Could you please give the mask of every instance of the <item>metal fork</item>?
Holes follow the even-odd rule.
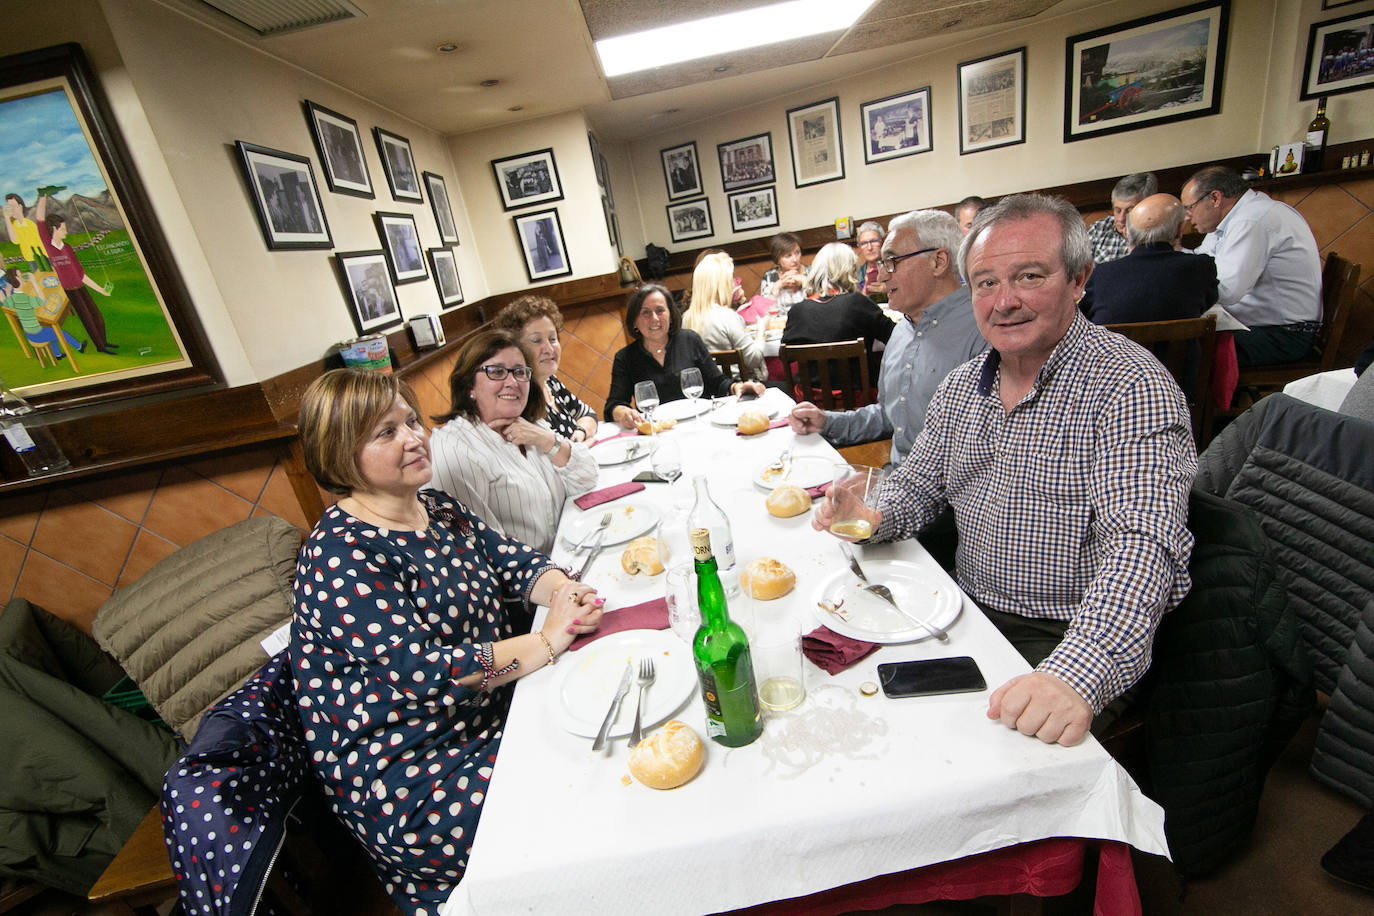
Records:
[[[588,528],[576,542],[571,544],[571,549],[575,552],[582,549],[590,537],[600,531],[608,527],[612,520],[612,512],[606,511],[599,520],[596,526]]]
[[[928,623],[901,608],[896,602],[889,588],[884,585],[870,582],[848,544],[840,541],[839,546],[849,565],[852,572],[865,583],[861,588],[883,599],[908,620],[926,630],[941,642],[948,642],[948,637],[946,630]]]
[[[774,462],[767,466],[766,471],[782,471],[790,467],[792,456],[793,446],[790,445],[782,451]]]
[[[640,662],[637,682],[639,689],[634,720],[631,734],[630,747],[636,746],[642,739],[641,716],[644,694],[644,690],[655,681],[655,669],[653,659],[645,656]]]

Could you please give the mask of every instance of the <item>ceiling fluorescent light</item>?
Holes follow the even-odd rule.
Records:
[[[595,43],[606,78],[681,62],[847,29],[872,5],[873,0],[791,0],[784,2],[600,40]]]

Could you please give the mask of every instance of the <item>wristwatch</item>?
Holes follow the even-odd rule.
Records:
[[[554,444],[544,453],[550,457],[554,456],[559,450],[566,440],[560,435],[555,434]]]

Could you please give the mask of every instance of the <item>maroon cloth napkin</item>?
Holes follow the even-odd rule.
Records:
[[[619,498],[645,489],[645,484],[632,481],[622,483],[592,491],[574,499],[574,504],[581,509],[585,510]]]
[[[783,417],[769,422],[768,429],[773,429],[785,427],[789,425],[788,417]],[[737,429],[736,434],[739,435],[744,435]]]
[[[832,675],[839,673],[871,654],[879,648],[878,644],[854,639],[844,636],[823,625],[802,637],[802,653],[819,667]]]
[[[593,447],[602,443],[629,436],[636,436],[640,435],[637,429],[632,429],[617,434],[611,435],[592,441],[588,447]]]
[[[833,482],[826,482],[812,487],[805,488],[805,492],[814,500],[825,496]]]
[[[599,627],[595,632],[579,636],[571,644],[568,650],[573,651],[602,637],[621,631],[639,629],[667,630],[669,623],[666,598],[658,598],[648,602],[603,613]]]

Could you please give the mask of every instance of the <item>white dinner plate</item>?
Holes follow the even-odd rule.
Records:
[[[590,452],[601,467],[621,464],[649,457],[652,453],[654,444],[648,436],[628,436],[623,438],[614,439],[591,447]]]
[[[831,482],[835,472],[835,463],[829,459],[819,456],[799,456],[792,459],[789,469],[770,469],[771,462],[760,467],[753,478],[756,485],[771,490],[785,483],[794,485],[807,489]]]
[[[611,512],[612,520],[606,529],[601,543],[603,547],[625,542],[652,531],[659,519],[658,509],[645,503],[616,500],[606,504],[595,506],[567,522],[563,534],[569,544],[575,543],[597,527],[603,514]],[[595,538],[593,534],[586,543],[590,544]]]
[[[812,610],[817,619],[832,630],[850,638],[884,644],[913,642],[932,637],[928,631],[913,624],[879,597],[863,590],[861,582],[847,569],[828,577],[816,594]],[[864,561],[862,565],[871,582],[884,584],[889,588],[898,604],[913,615],[938,627],[947,628],[957,619],[962,607],[962,596],[955,585],[943,576],[935,577],[913,562],[900,560],[885,561]],[[841,601],[849,619],[845,620],[819,607],[819,602],[824,600],[837,604]]]
[[[691,399],[685,398],[660,404],[654,411],[653,415],[655,420],[671,419],[675,421],[683,421],[700,415],[710,410],[711,402],[709,398],[698,398],[694,406]]]
[[[737,425],[740,414],[746,411],[752,410],[762,413],[771,420],[779,414],[779,408],[776,404],[762,398],[757,398],[741,402],[734,398],[730,398],[721,404],[711,415],[711,422],[716,425],[732,427]]]
[[[611,737],[627,736],[632,728],[638,694],[636,676],[641,658],[652,657],[655,668],[655,680],[645,691],[641,724],[644,731],[665,720],[680,708],[698,686],[689,647],[669,630],[626,630],[606,636],[562,657],[555,671],[550,697],[556,718],[565,729],[579,736],[595,737],[606,714],[627,663],[634,665],[630,689],[624,698],[609,733]]]

